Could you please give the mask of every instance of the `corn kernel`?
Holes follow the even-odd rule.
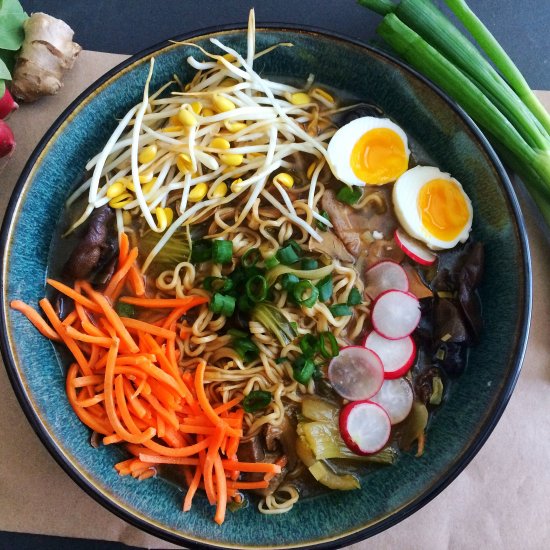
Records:
[[[177,155],[176,160],[176,164],[179,171],[183,173],[191,172],[193,167],[192,162],[190,156],[184,153],[182,153]]]
[[[303,92],[298,92],[290,95],[289,100],[291,104],[296,105],[303,105],[307,104],[311,102],[311,99],[309,95]]]
[[[139,178],[140,183],[144,184],[149,182],[153,179],[154,175],[152,171],[148,171],[140,173]]]
[[[313,176],[313,174],[317,166],[317,164],[316,162],[312,162],[309,166],[306,173],[308,179],[312,180],[311,179]]]
[[[236,167],[241,165],[244,159],[243,155],[241,154],[221,154],[220,153],[219,158],[221,162],[227,164],[228,166],[232,166]]]
[[[132,216],[129,211],[124,210],[122,214],[123,222],[124,225],[127,226],[131,224],[132,220]]]
[[[191,108],[195,114],[200,114],[202,109],[202,103],[201,103],[197,101],[195,102],[193,102],[190,104]]]
[[[106,192],[106,196],[111,199],[116,197],[123,193],[126,189],[126,182],[122,179],[120,179],[115,182],[109,186]]]
[[[197,121],[195,115],[184,107],[181,107],[178,112],[178,119],[180,123],[185,126],[192,126],[196,125]]]
[[[335,103],[334,97],[330,94],[324,90],[320,88],[314,88],[310,93],[313,98],[318,99],[320,98],[331,104]]]
[[[286,173],[283,172],[278,174],[273,178],[273,182],[276,183],[280,184],[287,188],[291,188],[294,184],[294,179],[290,174]]]
[[[202,200],[206,195],[208,188],[205,183],[198,183],[190,192],[188,198],[189,202],[198,202]]]
[[[231,185],[231,189],[232,193],[238,193],[242,191],[243,189],[243,187],[241,185],[243,181],[242,178],[237,178],[239,179],[234,180]]]
[[[202,110],[202,115],[203,117],[207,117],[214,116],[215,114],[215,113],[212,109],[208,108],[206,108]]]
[[[226,183],[224,182],[220,182],[215,188],[212,193],[212,198],[222,198],[227,195],[228,188]]]
[[[170,126],[177,126],[181,127],[181,123],[180,123],[178,115],[177,114],[169,117],[168,122]]]
[[[229,132],[234,133],[238,132],[246,128],[247,126],[245,123],[241,122],[234,122],[227,120],[223,123],[225,127]]]
[[[152,144],[145,147],[139,154],[138,159],[141,164],[149,163],[153,161],[157,155],[158,149],[156,144]]]
[[[230,149],[231,146],[229,142],[225,139],[220,137],[215,137],[210,143],[210,147],[212,148],[225,150]]]
[[[214,95],[213,98],[214,109],[218,112],[226,112],[232,110],[236,108],[235,104],[230,100],[224,97],[218,95]]]
[[[109,201],[109,205],[113,208],[117,209],[122,208],[133,200],[133,196],[129,193],[125,192],[113,198]]]

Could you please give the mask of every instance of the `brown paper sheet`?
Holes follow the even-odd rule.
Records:
[[[527,204],[524,211],[528,226],[533,258],[534,280],[534,302],[532,328],[523,370],[511,400],[501,420],[486,444],[468,467],[445,491],[417,513],[389,530],[369,540],[349,547],[355,550],[370,548],[415,550],[489,548],[510,549],[541,549],[550,547],[550,524],[547,520],[550,507],[550,428],[546,416],[550,410],[550,338],[546,335],[550,322],[550,263],[548,233],[544,236],[535,223],[532,208]],[[0,432],[3,442],[0,448],[0,530],[110,540],[151,548],[176,548],[172,545],[144,533],[112,515],[81,490],[62,470],[41,444],[20,409],[4,369],[0,367]],[[123,60],[124,56],[84,51],[72,72],[67,76],[64,89],[58,96],[42,99],[37,104],[23,106],[10,120],[17,142],[17,150],[0,176],[0,212],[2,216],[18,176],[39,139],[60,113],[79,93],[111,67]],[[550,109],[550,92],[541,92],[541,96]]]

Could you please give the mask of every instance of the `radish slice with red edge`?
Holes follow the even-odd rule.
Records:
[[[437,258],[437,255],[431,251],[425,246],[423,244],[407,235],[405,232],[396,229],[394,236],[396,242],[406,255],[416,262],[422,265],[429,266],[434,264]]]
[[[391,340],[384,337],[375,331],[371,331],[366,338],[363,345],[377,354],[381,360],[383,365],[385,379],[391,379],[398,378],[406,373],[413,364],[416,356],[416,346],[412,337],[408,336],[404,338],[396,340]]]
[[[390,340],[397,340],[409,336],[417,326],[420,320],[421,313],[418,299],[410,293],[396,290],[390,290],[383,293],[377,298],[372,311],[372,323],[375,330],[381,335]]]
[[[414,396],[411,384],[406,378],[399,378],[391,380],[385,380],[381,388],[377,394],[371,398],[371,401],[377,403],[385,410],[389,417],[392,425],[402,422],[408,415],[412,408]]]
[[[376,394],[382,385],[384,378],[384,370],[380,358],[372,351],[360,346],[351,346],[341,349],[338,355],[331,360],[328,369],[328,378],[333,388],[340,396],[351,401],[365,400]]]
[[[348,404],[341,410],[339,418],[339,425],[342,438],[350,450],[359,455],[366,455],[375,453],[381,450],[387,443],[389,439],[391,431],[391,422],[389,417],[385,410],[377,404],[369,401],[356,401]]]
[[[366,292],[373,300],[384,291],[393,289],[405,291],[409,291],[409,281],[405,271],[398,263],[391,261],[381,261],[366,271]]]

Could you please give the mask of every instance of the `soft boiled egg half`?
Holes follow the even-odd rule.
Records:
[[[409,235],[425,243],[433,250],[449,249],[467,240],[471,229],[473,214],[471,201],[464,191],[462,186],[456,179],[434,167],[416,166],[403,174],[396,182],[393,189],[393,200],[395,212],[400,223]]]
[[[407,136],[401,128],[387,118],[361,117],[341,127],[332,137],[328,147],[328,159],[332,172],[337,179],[349,185],[381,185],[395,181],[402,174],[407,170],[410,152],[408,146]]]

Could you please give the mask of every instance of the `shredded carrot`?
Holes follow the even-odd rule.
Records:
[[[179,308],[187,310],[198,305],[208,302],[208,298],[201,296],[189,296],[182,298],[162,299],[139,298],[127,296],[120,299],[121,302],[137,306],[151,308]]]
[[[88,309],[95,312],[99,312],[101,311],[98,305],[78,292],[74,290],[62,283],[48,278],[46,280],[48,284],[63,294],[64,294],[73,300],[79,303]]]
[[[77,417],[87,426],[102,436],[103,445],[123,444],[134,457],[116,464],[115,469],[120,475],[142,480],[156,476],[155,465],[166,464],[178,465],[184,468],[188,488],[183,503],[184,512],[190,510],[194,496],[199,488],[204,489],[211,504],[216,506],[214,519],[219,525],[224,521],[228,499],[236,500],[239,489],[266,488],[270,477],[280,472],[282,465],[239,462],[237,450],[243,434],[244,411],[241,406],[242,396],[223,403],[212,399],[205,390],[206,362],[200,358],[186,358],[186,371],[182,371],[178,362],[183,354],[176,338],[187,337],[192,329],[180,325],[180,319],[189,309],[208,302],[206,297],[195,295],[179,298],[146,298],[143,278],[137,264],[137,248],[130,249],[129,237],[123,233],[120,238],[117,270],[104,291],[95,290],[87,281],[76,281],[72,287],[48,278],[49,285],[73,300],[75,308],[62,323],[49,301],[45,298],[39,302],[46,319],[28,305],[18,300],[11,301],[11,306],[25,315],[34,326],[46,337],[65,344],[75,359],[68,369],[66,381],[67,398]],[[120,297],[120,302],[160,311],[148,313],[148,319],[157,319],[153,322],[119,316],[112,304]],[[264,480],[257,482],[239,482],[240,472],[258,472],[265,475]],[[124,296],[124,291],[133,292],[134,296]]]
[[[11,308],[24,314],[27,318],[40,332],[44,336],[54,341],[60,342],[61,340],[60,336],[52,329],[35,309],[20,300],[13,300],[9,303]]]

